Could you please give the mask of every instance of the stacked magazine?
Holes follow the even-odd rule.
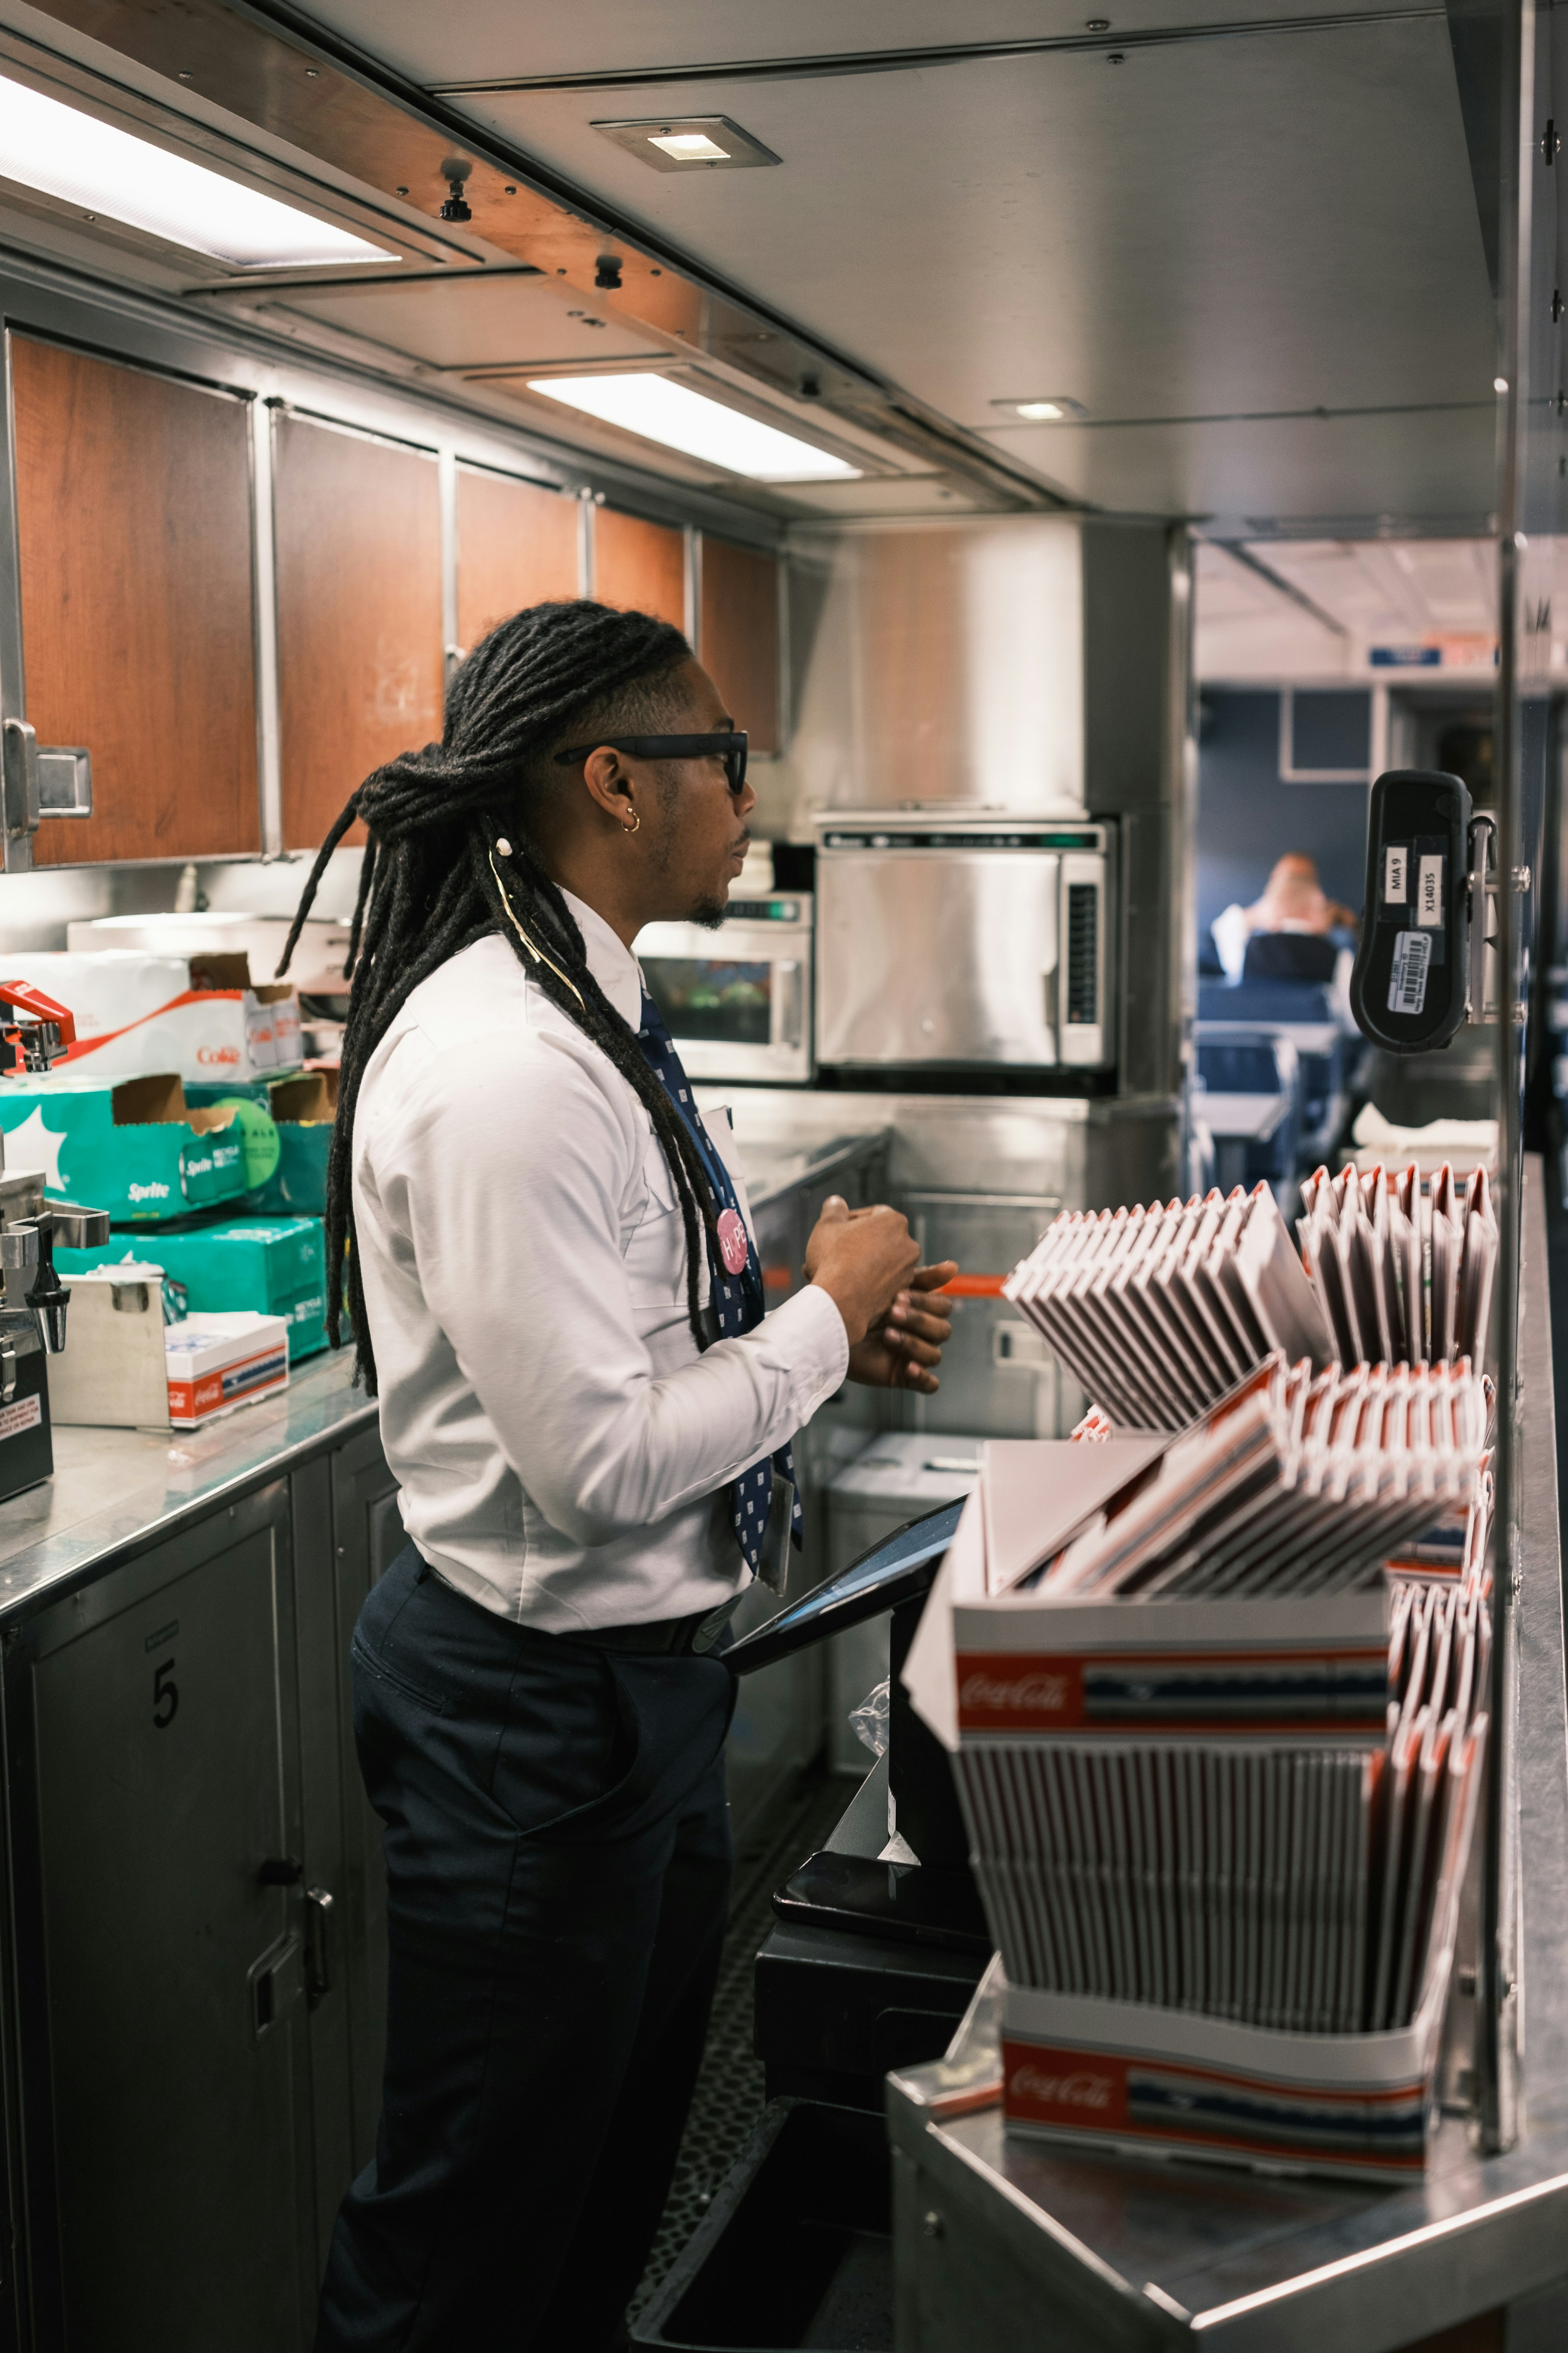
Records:
[[[1458,1355],[1478,1358],[1484,1352],[1500,1236],[1486,1169],[1478,1166],[1460,1190],[1447,1163],[1438,1169],[1426,1198],[1415,1166],[1399,1172],[1348,1167],[1332,1178],[1321,1167],[1301,1187],[1304,1213],[1297,1226],[1303,1261],[1327,1314],[1341,1363],[1450,1363]]]
[[[1003,1286],[1004,1293],[1035,1324],[1078,1381],[1121,1428],[1176,1430],[1184,1428],[1275,1350],[1323,1368],[1336,1359],[1332,1335],[1268,1187],[1112,1211],[1062,1214]]]
[[[1048,1596],[1166,1598],[1331,1594],[1376,1586],[1391,1556],[1414,1550],[1435,1525],[1465,1519],[1478,1500],[1488,1467],[1489,1389],[1464,1358],[1451,1365],[1331,1366],[1320,1374],[1275,1355],[1135,1472],[1028,1580]],[[1086,1441],[1111,1442],[1097,1408],[1079,1427]]]
[[[1004,1293],[1039,1330],[1071,1374],[1121,1429],[1182,1430],[1274,1351],[1321,1372],[1330,1366],[1450,1365],[1461,1356],[1479,1362],[1485,1348],[1499,1235],[1485,1171],[1478,1168],[1460,1191],[1445,1165],[1425,1196],[1414,1166],[1399,1173],[1318,1170],[1303,1186],[1300,1258],[1268,1187],[1101,1212],[1063,1212],[1003,1285]]]

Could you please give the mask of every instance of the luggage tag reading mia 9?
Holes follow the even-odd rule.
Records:
[[[1447,1044],[1471,1012],[1471,837],[1473,828],[1471,796],[1459,777],[1441,772],[1387,771],[1376,780],[1370,797],[1365,896],[1362,933],[1351,983],[1352,1008],[1359,1029],[1373,1042],[1396,1054],[1426,1051]],[[1475,888],[1484,893],[1484,868]],[[1490,820],[1480,820],[1489,839]]]

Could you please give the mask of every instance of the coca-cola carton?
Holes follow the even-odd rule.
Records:
[[[1004,2106],[1009,2132],[1106,2151],[1204,2158],[1289,2172],[1321,2172],[1382,2181],[1418,2175],[1425,2167],[1435,2067],[1448,1974],[1446,1957],[1414,2021],[1398,2031],[1335,2036],[1272,2032],[1197,2014],[1012,1987],[1005,1997],[1001,2041]]]
[[[1008,2129],[1094,2145],[1381,2179],[1419,2169],[1486,1730],[1474,1678],[1457,1672],[1461,1609],[1453,1594],[1417,1609],[1422,1642],[1391,1647],[1389,1589],[1167,1598],[1077,1592],[1030,1576],[1026,1556],[1054,1561],[1084,1524],[1085,1488],[1056,1475],[1059,1455],[1121,1451],[1095,1445],[1030,1453],[1023,1441],[990,1459],[940,1571],[902,1674],[915,1709],[950,1752],[973,1869],[1007,1979],[1000,2077]]]

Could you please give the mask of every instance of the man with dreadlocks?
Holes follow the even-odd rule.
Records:
[[[356,818],[367,826],[326,1215],[330,1263],[343,1264],[359,1367],[379,1408],[408,1541],[363,1609],[353,1645],[356,1737],[369,1793],[384,1823],[390,1962],[384,2106],[374,2158],[344,2199],[322,2291],[319,2353],[609,2353],[658,2221],[700,2053],[725,1917],[730,1857],[721,1755],[735,1687],[720,1657],[732,1605],[759,1570],[779,1583],[795,1514],[791,1437],[846,1377],[932,1390],[950,1311],[935,1294],[957,1270],[922,1267],[901,1215],[829,1203],[807,1246],[805,1287],[769,1314],[726,1122],[704,1122],[630,946],[648,920],[720,921],[747,843],[746,744],[679,631],[654,618],[582,602],[535,607],[498,627],[453,680],[442,742],[378,769],[353,796],[316,860],[289,951],[333,849]]]

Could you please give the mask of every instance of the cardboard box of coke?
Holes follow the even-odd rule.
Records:
[[[245,1080],[300,1064],[301,1051],[298,1000],[292,983],[253,985],[247,955],[204,952],[184,956],[106,948],[94,953],[23,952],[7,955],[6,975],[33,984],[73,1012],[78,1039],[58,1070],[104,1081],[173,1071],[185,1081]]]
[[[326,1292],[323,1228],[319,1219],[301,1218],[266,1219],[245,1217],[151,1238],[116,1236],[105,1246],[81,1250],[57,1249],[56,1262],[66,1282],[76,1274],[131,1261],[154,1264],[184,1291],[190,1311],[199,1314],[252,1311],[279,1317],[286,1324],[290,1361],[295,1363],[326,1346]]]
[[[159,1074],[109,1084],[71,1077],[5,1077],[0,1080],[0,1120],[6,1171],[37,1170],[43,1177],[47,1194],[106,1208],[114,1224],[155,1223],[239,1200],[248,1187],[245,1138],[237,1108],[191,1108],[177,1075]],[[249,1122],[271,1124],[268,1113],[250,1106]]]
[[[289,1370],[286,1332],[281,1317],[253,1314],[195,1314],[164,1330],[170,1421],[177,1429],[200,1427],[258,1398],[288,1388]]]
[[[263,1146],[254,1147],[251,1162],[252,1184],[246,1208],[258,1214],[325,1215],[326,1180],[338,1095],[339,1071],[334,1068],[237,1086],[193,1086],[187,1089],[188,1101],[215,1107],[234,1101],[266,1111],[276,1129],[277,1149],[268,1160]]]

